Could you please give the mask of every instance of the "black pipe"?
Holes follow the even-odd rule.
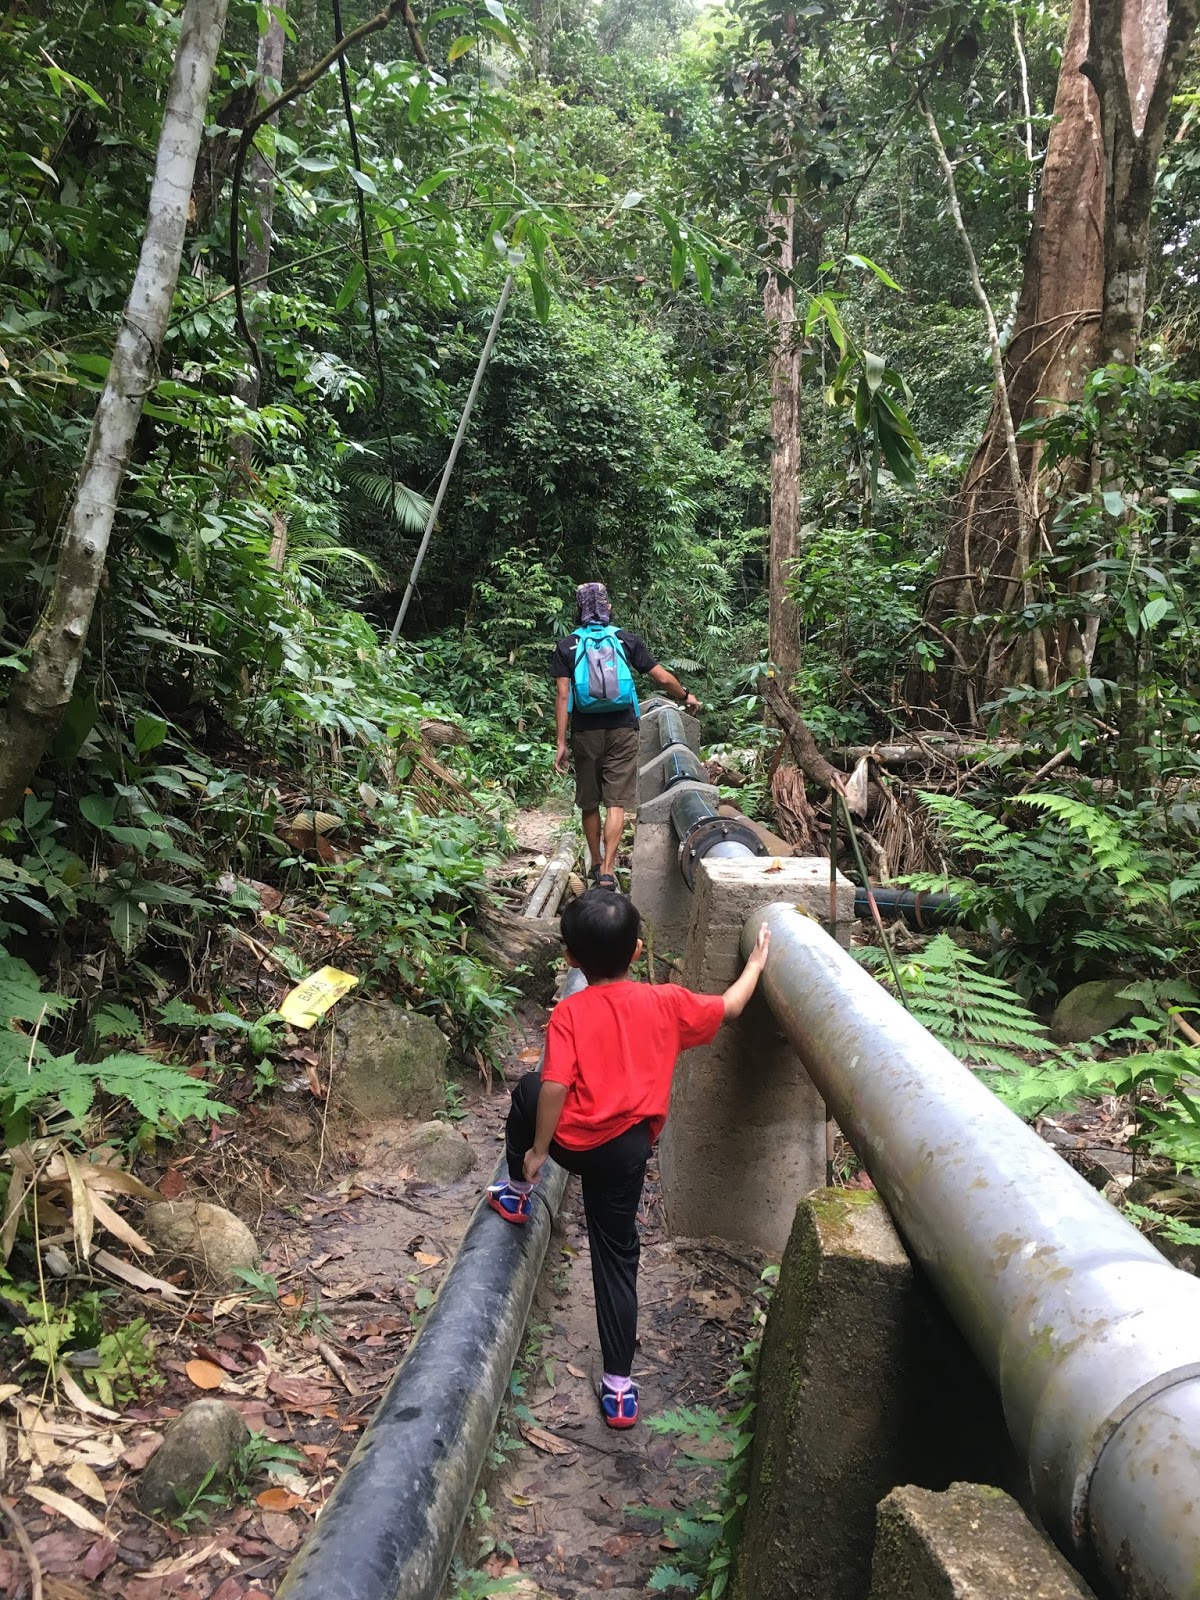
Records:
[[[501,1219],[481,1200],[433,1305],[312,1531],[291,1564],[276,1600],[438,1600],[507,1389],[550,1237],[553,1218],[565,1192],[567,1173],[551,1161],[534,1193],[530,1222],[517,1227]],[[582,974],[573,968],[563,997],[586,985]],[[502,1161],[495,1181],[508,1175]]]
[[[705,768],[699,759],[685,744],[684,746],[672,746],[666,754],[663,770],[662,792],[683,781],[708,782],[708,776]]]
[[[660,713],[657,723],[661,750],[665,751],[673,746],[688,746],[686,731],[678,710],[670,706]]]
[[[700,790],[680,790],[671,806],[671,822],[680,841],[679,866],[688,889],[693,890],[697,862],[709,855],[759,857],[769,854],[769,849],[747,819],[721,815]]]
[[[902,919],[915,930],[950,925],[961,920],[962,913],[958,897],[952,894],[909,890],[889,887],[872,887],[870,892],[882,918],[890,920]],[[867,889],[855,886],[854,916],[865,919],[872,916]]]

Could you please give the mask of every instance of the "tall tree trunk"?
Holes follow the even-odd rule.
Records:
[[[790,684],[800,664],[799,627],[796,605],[787,592],[792,563],[798,552],[800,488],[801,342],[796,328],[793,290],[795,199],[789,195],[781,226],[778,214],[768,213],[766,230],[780,234],[779,254],[768,273],[763,292],[764,314],[773,342],[771,394],[772,449],[770,482],[769,597],[769,651],[785,686]]]
[[[273,217],[276,181],[274,166],[255,146],[248,160],[248,215],[243,269],[248,287],[261,289],[271,264]],[[272,99],[279,93],[283,67],[284,41],[283,19],[287,0],[267,0],[270,22],[266,33],[260,38],[256,63],[256,84],[260,101]],[[236,384],[236,393],[252,410],[258,406],[262,374],[254,363]],[[246,432],[235,441],[235,454],[244,466],[249,466],[252,452],[252,437]],[[251,315],[251,329],[257,335],[260,320]],[[270,120],[273,127],[277,117]]]
[[[1074,0],[1057,88],[1053,118],[1013,329],[1003,366],[1014,427],[1079,398],[1085,378],[1097,361],[1104,269],[1105,170],[1096,93],[1081,72],[1089,41],[1089,0]],[[974,722],[976,706],[1020,675],[1035,676],[1034,667],[1053,677],[1062,653],[1058,640],[1020,652],[992,626],[971,627],[955,620],[1005,612],[1024,602],[1020,522],[1007,463],[1008,448],[1001,403],[997,398],[957,499],[944,552],[924,607],[927,632],[948,651],[935,675],[912,667],[906,693],[914,707],[935,709],[961,727]],[[1042,510],[1039,445],[1017,441],[1029,509],[1036,523]]]
[[[1133,363],[1144,315],[1151,212],[1156,176],[1172,102],[1200,22],[1200,0],[1092,0],[1089,50],[1082,69],[1095,86],[1099,99],[1105,161],[1105,266],[1099,351],[1102,362]]]
[[[1100,362],[1133,365],[1144,318],[1154,187],[1172,103],[1200,22],[1200,0],[1092,0],[1089,50],[1082,70],[1095,86],[1099,99],[1105,158],[1105,262],[1099,347]],[[1107,461],[1106,429],[1103,425],[1090,472],[1093,490],[1124,489],[1118,474]],[[1072,663],[1077,673],[1089,673],[1098,635],[1099,609],[1094,606]],[[1082,583],[1094,592],[1103,582],[1092,562]],[[1113,520],[1104,511],[1101,553],[1115,531]]]
[[[224,27],[228,0],[187,0],[164,114],[141,251],[67,521],[51,596],[29,642],[29,669],[16,680],[0,720],[0,820],[15,812],[73,693],[104,568],[115,513],[145,399],[153,384],[179,273],[193,181],[213,69]]]

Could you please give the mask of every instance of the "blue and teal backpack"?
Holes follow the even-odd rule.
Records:
[[[610,624],[592,624],[574,629],[573,636],[577,641],[571,692],[570,710],[583,714],[632,708],[636,717],[640,712],[633,675],[616,628]]]

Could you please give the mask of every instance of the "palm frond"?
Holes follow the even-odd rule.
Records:
[[[359,470],[348,474],[348,480],[383,509],[392,511],[401,530],[408,533],[421,533],[427,522],[432,503],[412,488],[398,482],[394,484],[386,474]]]

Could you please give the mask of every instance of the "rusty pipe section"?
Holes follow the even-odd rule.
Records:
[[[747,954],[764,921],[773,937],[762,988],[767,1001],[967,1341],[999,1389],[1010,1434],[1027,1464],[1035,1501],[1049,1529],[1089,1578],[1125,1600],[1195,1600],[1200,1594],[1200,1281],[1172,1267],[1151,1244],[923,1028],[814,922],[787,904],[772,904],[748,919],[741,940]]]

